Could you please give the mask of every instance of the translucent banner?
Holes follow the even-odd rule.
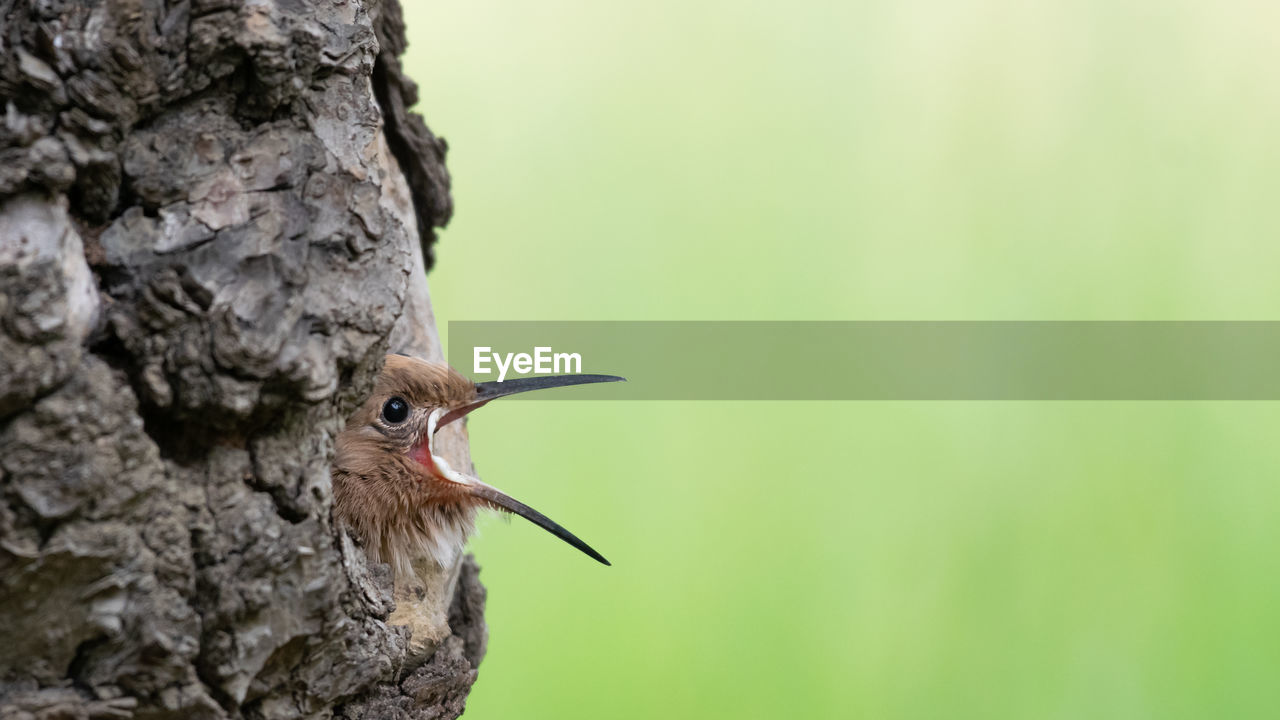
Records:
[[[447,342],[450,365],[477,382],[550,374],[597,373],[625,376],[629,382],[577,387],[537,395],[539,399],[690,400],[1280,400],[1280,322],[933,322],[522,322],[449,322]]]

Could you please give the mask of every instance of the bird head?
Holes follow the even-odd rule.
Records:
[[[522,516],[607,566],[609,561],[573,534],[534,509],[451,465],[436,451],[436,432],[496,398],[534,390],[580,384],[620,381],[620,377],[601,375],[545,376],[475,384],[444,363],[432,363],[400,355],[388,355],[371,396],[352,414],[338,439],[334,468],[335,514],[353,528],[376,559],[387,559],[400,566],[407,550],[424,550],[444,564],[465,541],[475,509],[485,507]]]

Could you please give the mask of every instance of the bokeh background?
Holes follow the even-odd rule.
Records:
[[[448,141],[458,213],[442,238],[431,282],[439,320],[474,320],[1276,319],[1280,293],[1280,6],[1270,2],[926,0],[599,3],[586,0],[408,2],[409,70],[423,88],[420,110]],[[488,588],[491,642],[467,711],[473,718],[1183,718],[1280,716],[1280,408],[1272,403],[667,403],[530,402],[491,405],[472,418],[472,448],[482,477],[565,523],[615,562],[604,569],[527,523],[487,519],[474,543]],[[795,371],[840,373],[839,361],[813,362]]]

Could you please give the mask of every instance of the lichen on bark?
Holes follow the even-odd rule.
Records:
[[[460,713],[484,650],[483,594],[473,561],[445,571],[457,584],[434,612],[434,641],[390,621],[396,603],[386,567],[369,567],[360,548],[332,525],[329,468],[334,437],[389,349],[439,357],[424,276],[435,232],[452,210],[443,146],[410,111],[417,93],[398,65],[404,29],[395,0],[374,4],[326,0],[0,0],[0,534],[0,718],[453,717]],[[459,465],[467,465],[465,435],[450,438]]]

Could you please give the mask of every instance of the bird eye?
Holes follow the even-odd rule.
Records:
[[[382,416],[383,420],[390,424],[399,424],[403,422],[407,419],[409,412],[409,406],[407,402],[399,397],[391,397],[384,405],[382,411]]]

